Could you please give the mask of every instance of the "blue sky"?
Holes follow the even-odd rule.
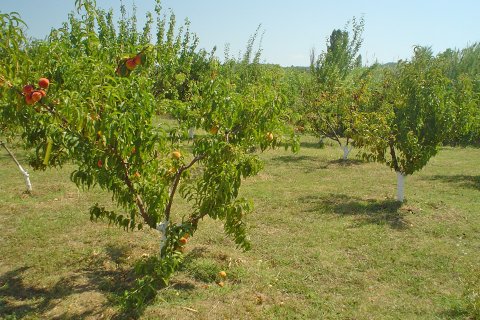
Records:
[[[191,29],[200,37],[200,46],[210,50],[215,44],[221,57],[226,43],[230,43],[231,53],[235,54],[244,49],[248,40],[260,23],[264,32],[262,57],[264,61],[284,65],[309,65],[309,51],[314,48],[319,52],[325,48],[325,41],[333,29],[344,27],[346,22],[354,16],[359,17],[363,15],[365,20],[364,42],[361,51],[365,62],[371,63],[377,60],[382,63],[409,58],[415,45],[431,46],[435,53],[450,48],[461,48],[480,40],[480,0],[461,0],[453,1],[441,0],[367,1],[342,0],[330,1],[308,0],[239,0],[235,1],[223,0],[165,0],[161,2],[164,9],[172,8],[180,24],[187,16],[191,22]],[[67,13],[74,9],[74,0],[49,0],[41,2],[34,0],[0,0],[0,12],[18,11],[29,26],[28,34],[38,38],[46,37],[51,27],[59,27],[62,21],[66,20]],[[154,1],[146,0],[137,0],[139,20],[142,24],[146,10],[153,11]],[[98,7],[113,8],[118,13],[119,0],[97,0]],[[132,0],[123,0],[127,7],[131,7]]]

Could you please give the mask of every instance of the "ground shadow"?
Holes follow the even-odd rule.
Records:
[[[433,180],[445,182],[445,183],[456,184],[461,187],[465,188],[469,188],[473,189],[480,190],[480,174],[479,176],[469,175],[432,175],[434,176],[430,176],[423,178],[426,180]]]
[[[309,156],[301,155],[303,156],[297,155],[287,155],[285,156],[277,156],[271,159],[274,161],[281,162],[282,162],[286,164],[292,163],[305,162],[314,162],[318,163],[318,157],[313,156]]]
[[[116,246],[108,245],[105,249],[107,255],[111,261],[118,265],[125,263],[128,257],[129,248],[126,246]]]
[[[281,163],[289,166],[290,167],[294,166],[296,168],[308,173],[309,172],[313,172],[318,170],[325,169],[328,167],[327,163],[320,158],[319,157],[302,155],[286,155],[284,156],[277,156],[271,159],[273,163],[278,162],[282,162]]]
[[[320,157],[303,155],[285,155],[283,156],[279,156],[272,158],[272,162],[280,162],[283,164],[290,166],[294,166],[297,168],[302,170],[307,173],[330,168],[333,167],[348,167],[360,165],[367,163],[363,160],[357,159],[350,159],[344,160],[340,158],[335,160],[326,161]]]
[[[25,284],[21,275],[31,267],[24,266],[7,272],[0,276],[0,316],[10,315],[14,315],[17,317],[21,317],[32,312],[36,308],[28,304],[22,305],[18,305],[14,307],[10,306],[9,302],[10,300],[23,301],[27,299],[37,299],[48,293],[46,290],[29,286]]]
[[[301,148],[316,149],[323,149],[326,147],[326,143],[324,142],[316,141],[314,142],[302,141],[300,142],[300,146]]]
[[[405,220],[405,212],[411,210],[401,210],[402,204],[396,200],[390,199],[385,200],[369,199],[363,199],[356,197],[352,197],[342,194],[331,194],[323,196],[307,196],[298,200],[307,205],[307,212],[318,213],[333,213],[342,216],[356,216],[356,226],[368,224],[387,225],[394,229],[402,230],[407,228],[408,224]]]
[[[440,319],[465,319],[467,320],[472,319],[470,320],[478,319],[471,313],[475,312],[473,310],[469,310],[463,306],[455,306],[449,310],[440,313],[439,318]]]
[[[366,161],[359,159],[347,159],[345,160],[340,158],[340,159],[328,161],[327,166],[327,167],[331,165],[341,166],[350,167],[348,166],[361,165],[367,163]]]
[[[53,286],[49,288],[38,288],[34,286],[26,284],[23,278],[24,274],[31,267],[22,267],[9,271],[0,276],[0,316],[9,316],[15,319],[29,318],[33,315],[43,314],[54,309],[63,298],[76,293],[80,293],[92,290],[93,286],[89,285],[78,286],[73,285],[77,276],[62,279]],[[95,310],[84,310],[77,313],[54,316],[53,319],[80,319],[98,314]]]
[[[0,317],[10,317],[17,319],[36,317],[47,317],[53,319],[83,319],[87,317],[100,318],[108,314],[111,319],[136,319],[142,315],[144,309],[123,311],[120,307],[121,299],[125,291],[135,287],[135,277],[134,268],[129,264],[124,263],[132,249],[119,246],[109,246],[105,248],[105,253],[94,257],[89,256],[78,262],[79,266],[72,274],[61,279],[51,286],[47,287],[39,287],[28,283],[27,276],[31,277],[32,267],[24,266],[6,272],[0,276]],[[105,297],[91,305],[75,308],[65,308],[64,303],[69,299],[74,300],[84,294],[88,296],[89,293]],[[173,282],[169,284],[177,290],[194,290],[194,285],[186,282]],[[197,256],[201,252],[193,252],[191,258]]]
[[[198,246],[196,247],[195,247],[189,252],[185,255],[183,261],[182,266],[185,266],[190,264],[197,259],[205,256],[208,252],[208,247],[202,246]]]

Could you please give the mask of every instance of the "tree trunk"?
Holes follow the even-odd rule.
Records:
[[[350,147],[350,149],[347,144],[346,146],[342,146],[343,154],[343,159],[345,162],[348,158],[349,153],[350,153],[353,148],[354,147]]]
[[[160,246],[160,257],[162,253],[162,251],[166,243],[167,238],[166,233],[169,222],[168,220],[165,220],[158,224],[157,225],[156,229],[161,233]]]
[[[27,192],[30,193],[32,192],[32,186],[31,181],[30,181],[28,172],[22,167],[16,158],[13,154],[7,147],[2,140],[1,142],[0,140],[0,145],[4,148],[16,164],[24,177],[25,183],[27,188]]]
[[[193,139],[195,134],[195,128],[190,128],[188,132],[189,138],[189,139]]]
[[[402,174],[403,173],[397,171],[397,199],[399,202],[403,202],[404,200],[404,186],[405,178],[406,176]]]

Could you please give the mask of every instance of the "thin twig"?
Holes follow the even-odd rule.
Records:
[[[141,197],[138,193],[133,184],[130,178],[128,167],[127,163],[117,154],[116,150],[112,150],[116,153],[114,155],[118,157],[122,165],[124,172],[125,178],[124,176],[124,181],[128,188],[130,192],[134,195],[136,204],[145,223],[152,227],[154,227],[154,226],[150,224],[150,220],[148,215],[146,211],[145,205]]]
[[[187,307],[180,306],[182,307],[180,308],[193,312],[198,313],[199,311],[195,309]]]

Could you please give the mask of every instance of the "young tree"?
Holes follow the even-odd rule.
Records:
[[[320,85],[320,89],[333,89],[339,85],[341,81],[345,80],[354,68],[361,66],[361,57],[358,53],[363,41],[362,36],[364,28],[364,21],[362,17],[358,23],[354,17],[351,22],[352,26],[351,34],[349,31],[336,29],[332,31],[327,43],[327,48],[325,52],[317,56],[313,49],[310,57],[310,68],[316,82]]]
[[[313,133],[321,138],[326,137],[336,141],[343,150],[343,159],[346,160],[352,148],[349,145],[352,138],[352,107],[355,97],[354,91],[359,91],[355,79],[352,79],[352,71],[356,68],[361,67],[361,57],[358,53],[363,40],[362,35],[364,27],[363,17],[358,23],[355,18],[351,21],[352,28],[351,32],[344,30],[334,30],[328,39],[326,51],[317,56],[312,49],[311,56],[310,70],[313,78],[309,88],[310,94],[305,109],[306,121]],[[346,143],[341,139],[346,138]]]
[[[414,58],[410,62],[400,61],[394,70],[385,70],[384,79],[372,94],[369,107],[371,111],[358,113],[356,123],[357,133],[355,137],[356,145],[364,149],[363,156],[367,159],[385,163],[397,173],[397,197],[399,201],[404,201],[404,178],[423,168],[428,162],[430,158],[438,152],[438,148],[444,137],[448,123],[447,111],[452,102],[447,90],[450,82],[443,74],[429,48],[416,47]]]
[[[184,245],[206,217],[223,220],[225,230],[240,248],[248,249],[250,245],[246,232],[245,217],[252,208],[251,202],[238,195],[243,180],[258,173],[263,168],[255,148],[266,149],[280,144],[284,133],[285,99],[277,87],[277,76],[254,61],[245,61],[237,70],[237,63],[221,65],[217,59],[195,49],[196,41],[187,34],[174,36],[174,18],[170,18],[169,30],[164,38],[165,20],[157,19],[157,43],[153,46],[146,42],[150,37],[135,35],[134,20],[120,19],[118,33],[113,26],[110,14],[96,8],[93,1],[82,1],[79,5],[80,17],[72,14],[61,29],[52,31],[47,40],[34,43],[26,47],[33,63],[4,78],[10,94],[2,98],[4,118],[19,127],[27,148],[34,148],[30,163],[36,170],[71,162],[77,167],[71,174],[71,180],[82,188],[100,187],[111,194],[117,210],[106,209],[108,202],[94,204],[89,211],[93,220],[102,218],[128,230],[141,229],[146,226],[161,231],[159,255],[134,294],[126,296],[134,306],[144,301],[145,296],[152,296],[155,284],[166,283],[181,261]],[[31,93],[21,93],[20,87],[40,77],[47,78],[34,92],[42,92],[41,98],[30,103]],[[183,138],[193,123],[207,133],[196,137],[189,147]],[[181,214],[175,210],[174,203],[179,195],[191,205],[191,212]],[[179,121],[177,126],[170,127],[161,124],[159,113]],[[158,1],[156,14],[160,14],[160,5]],[[149,29],[150,19],[144,29]]]

